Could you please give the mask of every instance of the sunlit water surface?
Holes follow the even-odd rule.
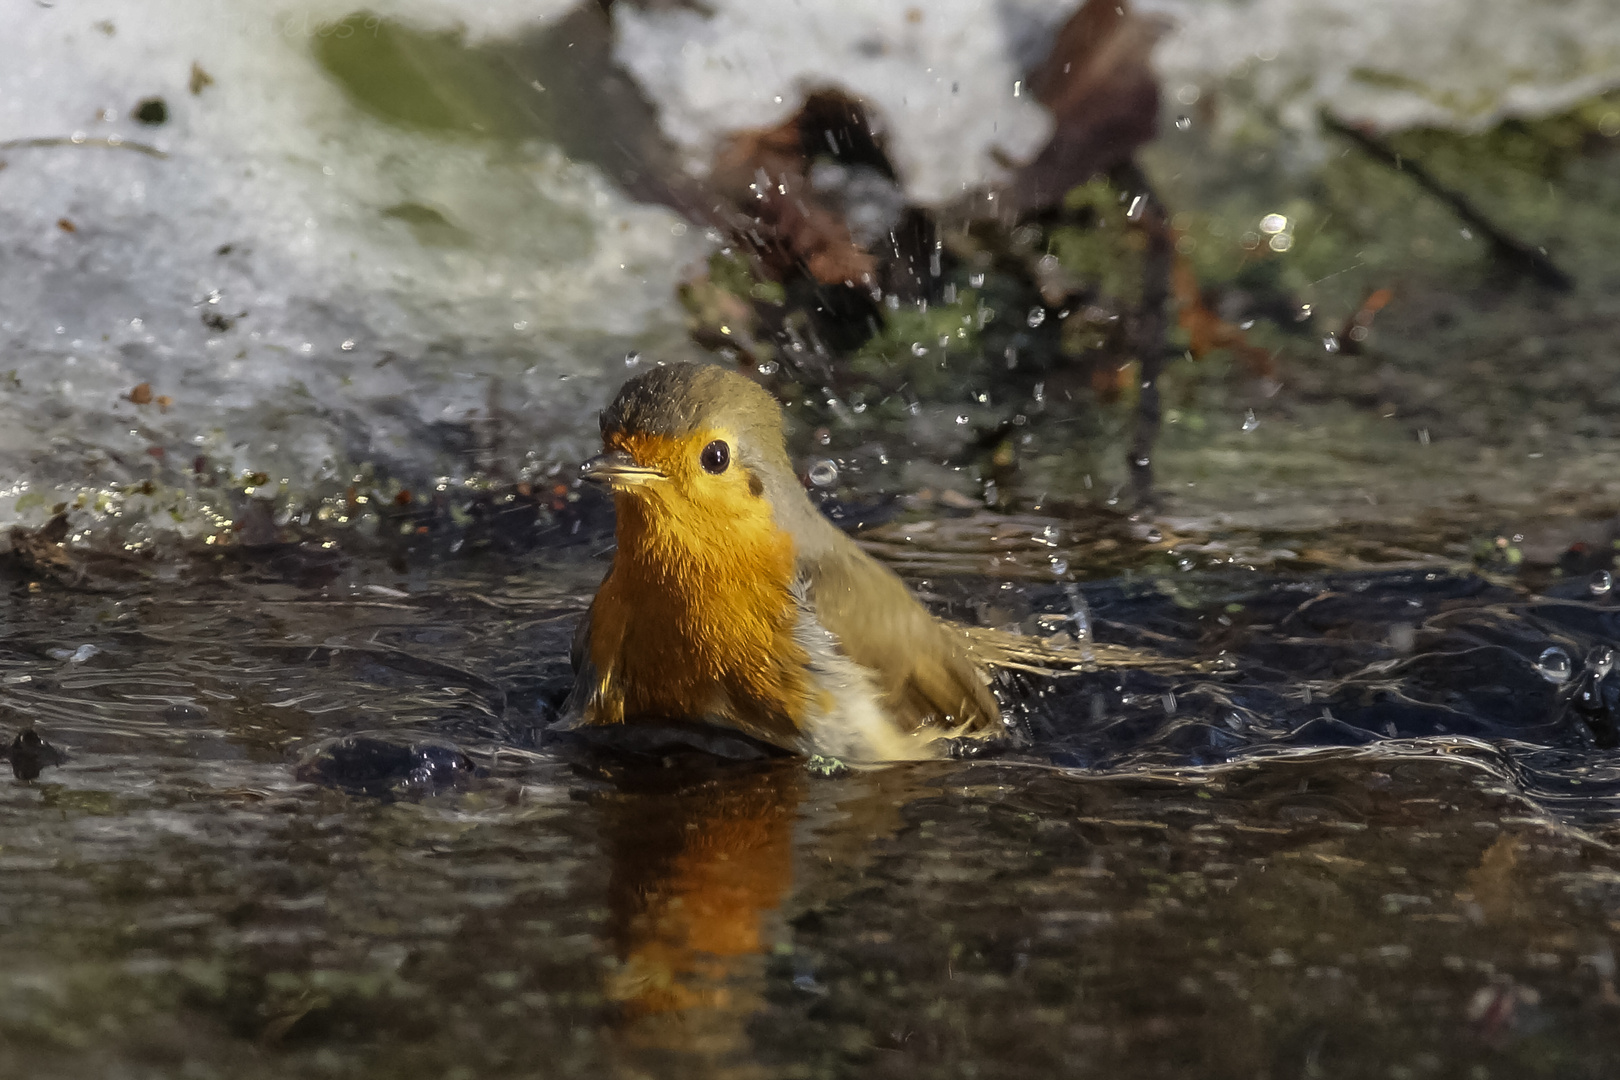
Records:
[[[1297,579],[1217,574],[1118,578],[1078,588],[929,583],[935,604],[958,617],[1090,628],[1090,642],[1138,649],[1142,666],[1002,683],[1025,744],[993,758],[849,770],[801,763],[590,760],[543,737],[567,678],[567,640],[603,564],[576,558],[500,567],[454,564],[411,576],[357,565],[326,586],[294,585],[249,564],[168,592],[84,593],[17,575],[7,578],[0,652],[8,731],[31,723],[66,760],[0,786],[0,1072],[21,1076],[951,1076],[1604,1076],[1615,1063],[1614,920],[1620,919],[1615,701],[1599,645],[1615,638],[1620,608],[1582,582],[1541,596],[1457,570],[1400,570]]]

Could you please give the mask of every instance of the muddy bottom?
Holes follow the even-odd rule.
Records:
[[[1450,566],[1303,575],[1201,569],[1072,585],[941,578],[923,588],[941,612],[1063,639],[1092,659],[1071,675],[1001,680],[1019,743],[989,758],[887,767],[588,758],[545,737],[567,680],[567,640],[603,566],[583,559],[496,568],[457,563],[413,576],[357,565],[321,588],[243,572],[206,584],[92,594],[11,573],[0,606],[0,718],[17,777],[0,785],[0,1073],[19,1076],[690,1077],[1600,1077],[1620,1065],[1613,939],[1620,914],[1620,677],[1609,674],[1620,618],[1611,590],[1583,577],[1538,591]]]

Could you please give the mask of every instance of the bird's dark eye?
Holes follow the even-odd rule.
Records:
[[[730,448],[724,440],[715,440],[705,446],[700,455],[700,462],[705,471],[717,475],[726,471],[730,462]]]

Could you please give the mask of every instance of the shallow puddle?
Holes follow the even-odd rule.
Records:
[[[13,576],[5,601],[0,667],[10,728],[31,724],[66,760],[13,751],[42,774],[0,784],[0,1068],[29,1076],[1168,1076],[1600,1076],[1614,1064],[1614,920],[1620,919],[1615,689],[1598,653],[1620,610],[1581,582],[1539,594],[1454,569],[1401,569],[1282,578],[1222,570],[1119,577],[1072,587],[944,578],[922,586],[939,609],[967,620],[1029,627],[1095,650],[1089,669],[1058,677],[1008,676],[1000,687],[1024,741],[993,758],[878,768],[588,758],[543,736],[567,680],[567,641],[602,564],[576,559],[481,569],[470,563],[412,576],[357,565],[323,588],[238,576],[156,592],[90,594]]]

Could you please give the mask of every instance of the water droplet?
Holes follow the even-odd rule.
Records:
[[[1261,232],[1268,235],[1281,234],[1287,230],[1289,223],[1288,218],[1283,214],[1271,213],[1262,217],[1259,226]]]
[[[1280,253],[1288,251],[1292,246],[1293,242],[1291,234],[1285,233],[1279,233],[1271,237],[1268,243],[1269,248],[1274,251]]]
[[[913,342],[910,348],[912,355],[919,357],[925,356],[928,352],[928,348],[920,342]]]
[[[761,375],[767,376],[774,375],[779,369],[779,364],[773,360],[767,360],[758,364],[757,369]]]
[[[1133,459],[1134,466],[1145,468],[1150,465],[1150,458],[1144,455]]]
[[[1164,538],[1162,531],[1156,528],[1150,528],[1145,535],[1146,541],[1151,544],[1156,544],[1162,542]]]
[[[1063,577],[1069,572],[1069,564],[1067,560],[1058,556],[1053,556],[1050,560],[1051,569],[1055,577]]]
[[[1178,130],[1185,131],[1190,129],[1192,123],[1190,117],[1184,116],[1180,116],[1175,121],[1175,126]]]
[[[1330,333],[1323,337],[1323,346],[1326,351],[1331,354],[1340,352],[1340,344],[1336,334]]]
[[[970,417],[965,414],[958,414],[956,418],[956,423],[959,425],[965,425],[969,423]]]
[[[1045,309],[1037,306],[1030,309],[1026,321],[1029,328],[1036,328],[1040,326],[1044,323],[1046,316]]]
[[[820,488],[830,488],[836,484],[839,476],[839,470],[837,464],[829,459],[823,459],[816,462],[809,470],[808,477],[813,485]]]
[[[1614,664],[1614,651],[1606,646],[1597,646],[1589,654],[1586,661],[1586,666],[1589,670],[1593,681],[1602,681],[1612,669]]]
[[[1572,667],[1570,657],[1563,649],[1555,646],[1546,649],[1538,658],[1537,667],[1543,678],[1554,684],[1563,684],[1570,678]]]
[[[1252,431],[1258,428],[1259,422],[1253,410],[1249,409],[1246,413],[1241,429],[1246,432]]]
[[[1589,580],[1588,588],[1592,595],[1599,597],[1608,595],[1613,587],[1613,578],[1610,572],[1606,570],[1599,570],[1594,573]]]
[[[823,427],[817,429],[815,433],[815,440],[818,445],[825,446],[829,445],[831,441],[831,434],[829,428]]]
[[[636,365],[640,360],[640,356],[639,352],[630,352],[625,355],[624,362],[627,367]]]
[[[981,272],[969,274],[968,280],[969,286],[973,288],[979,288],[983,286],[985,279],[985,274]]]

